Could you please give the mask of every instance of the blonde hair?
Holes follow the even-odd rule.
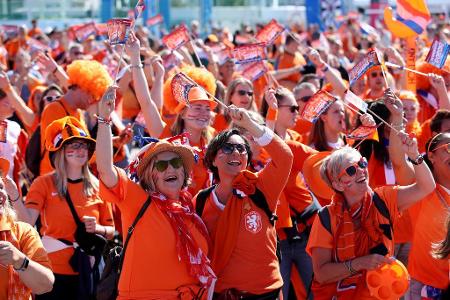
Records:
[[[4,204],[1,206],[0,207],[0,219],[2,218],[6,218],[7,222],[12,222],[16,221],[17,217],[15,210],[13,208],[8,200],[5,200]]]
[[[343,163],[346,158],[350,156],[355,155],[362,156],[356,149],[346,146],[333,152],[325,159],[320,168],[320,174],[322,178],[327,184],[329,187],[333,188],[332,181],[336,180],[342,168]]]
[[[64,150],[65,146],[63,145],[54,155],[54,162],[55,170],[54,179],[56,187],[58,192],[61,197],[65,197],[67,191],[67,187],[68,179],[66,170],[67,166],[66,161],[64,154]],[[89,197],[95,195],[99,189],[99,182],[97,178],[89,171],[88,159],[82,167],[83,192],[86,197]]]

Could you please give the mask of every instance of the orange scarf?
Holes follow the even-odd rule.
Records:
[[[23,284],[17,272],[14,270],[12,265],[7,266],[8,270],[9,277],[8,286],[8,290],[7,294],[8,296],[7,300],[29,300],[31,296],[31,290]],[[19,250],[19,243],[14,235],[11,230],[7,231],[0,231],[0,240],[9,242],[15,247]]]
[[[227,264],[236,245],[236,243],[242,212],[243,201],[233,191],[233,195],[226,205],[224,210],[218,220],[214,241],[214,246],[212,258],[212,267],[219,278],[221,273]],[[258,179],[257,174],[251,172],[246,169],[237,175],[233,182],[233,188],[241,191],[247,195],[255,194],[256,189],[256,184]]]

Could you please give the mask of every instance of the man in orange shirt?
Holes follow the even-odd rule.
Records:
[[[289,35],[288,35],[285,42],[283,55],[281,54],[276,65],[276,70],[286,69],[306,65],[306,62],[303,56],[299,51],[300,45]],[[294,74],[286,78],[280,82],[280,84],[292,90],[301,78],[300,72],[299,74]]]
[[[48,156],[48,152],[44,150],[45,141],[43,134],[50,123],[65,116],[73,116],[78,120],[86,127],[83,115],[83,110],[87,109],[90,105],[94,104],[98,101],[112,81],[109,75],[103,66],[96,61],[78,60],[67,67],[67,73],[69,77],[69,88],[65,95],[60,100],[52,102],[46,107],[42,113],[40,126],[41,130],[41,154],[44,154],[41,161],[40,170],[41,175],[45,174],[53,170]]]
[[[34,37],[42,34],[42,30],[37,26],[37,19],[33,19],[32,21],[31,19],[32,28],[29,30],[28,35],[29,37],[34,38]]]

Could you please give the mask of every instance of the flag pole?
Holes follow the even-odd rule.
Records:
[[[221,100],[217,99],[215,96],[210,93],[196,82],[187,75],[185,73],[181,72],[180,72],[182,75],[183,76],[189,81],[202,89],[206,94],[214,99],[219,105],[220,106],[225,109],[228,109],[228,106],[224,104]]]

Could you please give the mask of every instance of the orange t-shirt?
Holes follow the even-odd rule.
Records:
[[[221,272],[215,270],[217,278],[215,292],[221,292],[231,288],[259,295],[272,291],[281,287],[283,283],[276,254],[276,229],[270,224],[266,213],[254,204],[246,194],[242,199],[242,214],[236,217],[239,223],[235,242],[229,259]],[[272,160],[258,175],[256,186],[264,195],[271,211],[274,211],[281,193],[285,185],[290,169],[292,158],[289,148],[278,136],[274,136],[270,144],[265,147]],[[214,190],[205,204],[202,217],[210,233],[214,247],[222,248],[228,241],[219,240],[215,239],[220,233],[217,226],[225,210],[230,209],[229,205],[221,208],[219,202],[214,200],[215,194]],[[233,194],[227,203],[232,203],[238,196]],[[216,262],[212,261],[213,267]]]
[[[282,191],[288,203],[287,209],[290,211],[290,215],[296,215],[290,208],[291,207],[300,213],[312,203],[312,198],[310,193],[306,187],[305,182],[301,173],[305,160],[311,155],[318,152],[317,151],[301,143],[292,140],[290,141],[286,141],[292,152],[294,157],[292,166],[285,189]],[[278,233],[281,240],[286,238],[286,233],[282,230],[278,230]]]
[[[28,32],[28,36],[31,37],[35,37],[33,36],[38,35],[42,34],[42,30],[40,28],[36,27],[37,28],[31,28]]]
[[[119,299],[180,299],[178,290],[183,286],[199,285],[199,281],[190,275],[187,266],[179,261],[178,256],[175,233],[166,215],[160,211],[157,205],[151,203],[144,215],[139,221],[129,242],[119,283]],[[128,179],[124,170],[115,167],[118,177],[118,184],[110,189],[100,182],[100,194],[104,199],[117,205],[121,212],[123,233],[127,232],[129,227],[135,219],[141,207],[149,196],[139,185]],[[208,242],[189,219],[185,221],[192,234],[204,253],[208,253]]]
[[[411,250],[409,256],[408,269],[411,277],[420,282],[444,290],[449,286],[449,259],[437,260],[431,256],[433,243],[438,243],[445,239],[447,233],[446,219],[449,213],[448,208],[450,205],[450,195],[442,186],[438,185],[436,191],[432,193],[409,209],[413,221],[414,231]],[[446,206],[439,198],[437,192],[439,192],[446,204]]]
[[[307,253],[311,256],[314,248],[323,248],[333,250],[334,244],[334,237],[327,229],[323,227],[319,218],[315,218],[306,249]],[[390,214],[392,223],[395,225],[398,220],[399,215],[397,203],[397,186],[387,186],[377,188],[374,190],[386,204]],[[338,294],[336,293],[337,286],[336,282],[327,284],[320,284],[314,280],[313,285],[313,292],[316,288],[317,291],[322,290],[323,294],[314,293],[314,299],[330,299],[332,298],[323,298],[324,295],[330,296],[330,293]],[[375,299],[377,298],[371,297],[365,281],[365,276],[361,276],[356,288],[355,292],[352,296],[352,299]],[[356,257],[367,255],[369,254],[369,249],[356,248]],[[336,226],[335,221],[335,216],[332,215],[333,211],[329,208],[332,232],[334,232]],[[369,218],[376,218],[377,214],[377,210],[373,204],[368,215]],[[388,256],[392,256],[394,252],[393,242],[391,245],[385,245],[388,249]],[[349,298],[339,297],[336,299],[351,299]],[[336,262],[334,259],[334,255],[332,255],[332,262]]]
[[[26,207],[39,211],[42,225],[40,232],[42,236],[48,236],[57,239],[63,239],[71,242],[75,241],[74,236],[76,229],[76,224],[65,198],[60,197],[58,193],[53,179],[54,173],[50,173],[36,178],[32,184],[26,198]],[[83,187],[83,182],[80,180],[72,183],[68,182],[67,186],[72,201],[79,217],[88,216],[96,217],[98,224],[105,226],[113,226],[112,212],[111,205],[103,201],[97,193],[89,197],[84,196]],[[70,247],[56,252],[49,253],[49,257],[52,264],[54,273],[58,274],[71,275],[77,274],[70,265],[69,261],[74,252],[74,248]]]
[[[199,190],[206,188],[209,177],[209,173],[203,162],[204,154],[206,150],[206,142],[203,137],[199,144],[195,144],[190,141],[190,146],[196,147],[202,151],[199,155],[198,162],[194,164],[192,178],[192,182],[188,188],[188,190],[192,195],[196,195]],[[166,125],[163,130],[159,138],[161,139],[168,138],[173,136],[169,125]],[[211,126],[206,129],[210,135],[214,136],[218,133]]]
[[[293,55],[294,54],[287,53],[285,52],[280,56],[278,64],[278,70],[286,69],[303,65],[306,65],[306,62],[304,58],[301,54],[297,52]],[[297,74],[293,74],[283,79],[286,80],[291,81],[296,83],[301,79],[301,75],[302,74],[298,73]]]
[[[302,140],[304,141],[308,141],[311,130],[313,126],[313,123],[310,122],[301,118],[299,118],[294,127],[293,130],[300,134],[302,136]]]
[[[64,117],[69,115],[74,117],[77,119],[86,127],[82,111],[79,109],[71,109],[64,98],[60,98],[62,99],[53,102],[46,106],[42,113],[40,122],[41,136],[41,154],[45,149],[45,130],[49,124],[56,120]],[[54,169],[51,165],[48,151],[45,151],[44,156],[41,161],[40,168],[40,176],[50,172]]]
[[[17,239],[19,246],[19,250],[31,260],[51,270],[51,265],[49,259],[40,239],[39,235],[31,225],[21,222],[16,222],[12,223],[7,221],[5,218],[0,215],[0,231],[12,231],[12,235]],[[8,268],[0,266],[0,299],[8,299],[8,294],[7,296],[9,277]]]

